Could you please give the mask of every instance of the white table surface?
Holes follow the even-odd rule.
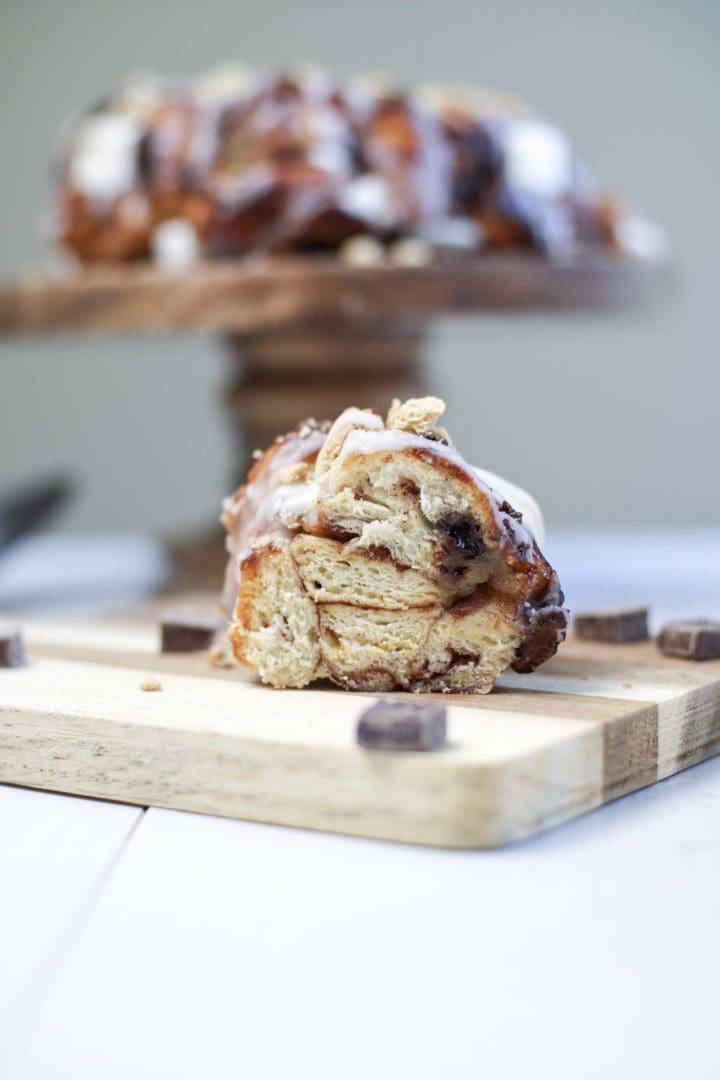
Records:
[[[537,1080],[673,1077],[714,1080],[720,1075],[720,1025],[716,1016],[720,978],[720,759],[716,759],[531,840],[498,852],[451,853],[156,810],[149,811],[0,786],[0,1077],[4,1080],[95,1080],[229,1078],[326,1080],[503,1077]],[[657,620],[673,614],[720,614],[720,534],[599,534],[555,536],[548,544],[574,607],[634,598],[652,602]]]

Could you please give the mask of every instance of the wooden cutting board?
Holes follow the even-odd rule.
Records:
[[[696,663],[664,659],[652,643],[617,646],[568,641],[554,660],[529,677],[507,673],[488,696],[448,695],[448,748],[436,753],[393,753],[362,750],[355,744],[355,724],[373,696],[331,690],[276,691],[261,686],[241,670],[212,668],[206,654],[160,655],[155,619],[136,622],[26,625],[30,664],[20,669],[0,670],[0,782],[114,800],[424,844],[466,848],[498,846],[559,823],[697,763],[720,751],[720,662]],[[161,692],[143,692],[138,685],[151,672],[162,681]]]

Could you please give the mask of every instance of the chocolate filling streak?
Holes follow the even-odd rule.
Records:
[[[440,518],[436,524],[444,538],[442,542],[443,559],[440,569],[442,574],[458,577],[463,576],[472,562],[485,554],[487,550],[480,527],[470,515],[458,513],[451,513]]]

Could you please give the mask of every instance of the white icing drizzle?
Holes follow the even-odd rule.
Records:
[[[385,426],[381,417],[375,413],[367,411],[351,406],[344,410],[333,423],[327,435],[328,442],[335,433],[348,425],[352,425],[355,430],[361,429],[366,430],[385,431]]]
[[[255,538],[277,532],[282,534],[286,528],[289,515],[283,502],[297,499],[298,489],[305,488],[310,489],[311,485],[297,483],[283,484],[278,477],[286,468],[299,463],[319,450],[326,439],[326,432],[312,431],[306,437],[292,436],[275,452],[268,465],[260,471],[257,477],[243,489],[240,496],[232,496],[225,500],[223,505],[224,513],[235,518],[235,534],[238,550],[250,547]],[[279,521],[279,515],[282,510],[284,521]]]
[[[346,182],[352,173],[352,162],[350,144],[347,136],[345,123],[338,112],[325,102],[321,107],[303,110],[302,115],[303,138],[306,142],[308,161],[317,167],[326,171],[339,180]]]
[[[339,463],[351,454],[369,454],[381,452],[395,452],[410,449],[418,449],[432,456],[444,459],[463,471],[482,493],[492,495],[494,505],[505,500],[523,515],[523,525],[509,517],[511,531],[519,542],[528,542],[534,538],[539,544],[544,537],[543,521],[539,506],[529,493],[496,475],[473,467],[466,463],[456,449],[411,433],[393,430],[371,431],[355,429],[347,437],[338,458]],[[496,510],[496,516],[500,518],[500,512]]]
[[[269,514],[281,523],[284,528],[289,530],[297,527],[301,519],[316,500],[319,492],[319,486],[316,482],[306,483],[299,482],[297,483],[281,485],[277,488],[269,502]]]
[[[109,113],[86,117],[82,122],[74,138],[68,165],[68,178],[72,187],[89,198],[108,201],[133,189],[137,175],[137,151],[143,130],[130,116]]]
[[[572,186],[572,151],[568,140],[564,134],[552,125],[543,121],[523,120],[503,125],[503,140],[505,155],[505,175],[508,186],[521,192],[551,199],[560,196]]]
[[[366,222],[381,229],[389,228],[396,224],[400,216],[398,208],[386,178],[374,173],[367,173],[351,180],[340,191],[338,201],[339,208],[350,216]]]
[[[533,496],[524,489],[488,470],[473,467],[473,470],[483,483],[489,486],[500,502],[506,500],[513,508],[522,514],[524,526],[540,546],[544,543],[545,537],[544,519],[539,505]]]
[[[296,525],[311,499],[313,485],[298,483],[283,484],[279,476],[284,470],[303,461],[318,452],[326,438],[326,432],[318,430],[309,430],[305,436],[290,434],[254,479],[223,501],[222,520],[228,530],[226,547],[230,557],[226,574],[224,597],[226,609],[229,613],[234,607],[238,587],[241,561],[250,551],[255,540],[261,537],[285,539],[292,535],[291,525]]]

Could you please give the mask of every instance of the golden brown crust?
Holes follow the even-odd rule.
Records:
[[[268,551],[257,549],[250,552],[243,561],[243,586],[238,595],[234,616],[234,624],[229,635],[234,655],[237,660],[247,666],[252,666],[244,650],[244,643],[247,638],[247,631],[251,624],[252,614],[254,610],[261,587],[260,578],[260,569],[263,559],[267,557]]]

